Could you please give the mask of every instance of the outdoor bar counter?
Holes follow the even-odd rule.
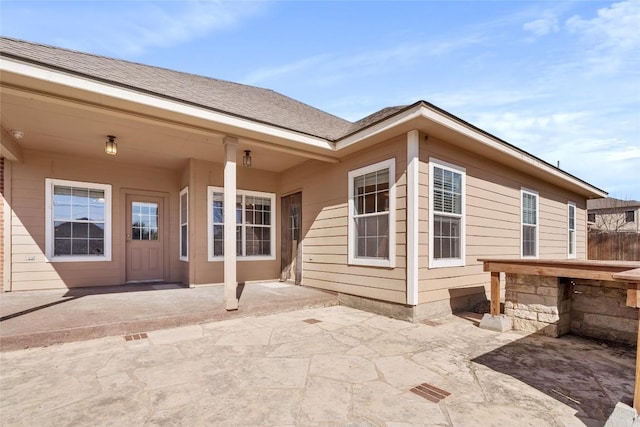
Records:
[[[502,331],[512,328],[557,337],[569,332],[593,338],[639,344],[640,326],[638,311],[640,304],[640,262],[633,261],[557,260],[533,259],[500,259],[480,258],[484,265],[484,271],[491,272],[491,305],[490,314],[486,314],[481,323],[481,327]],[[637,354],[634,399],[634,408],[640,411],[640,359]],[[501,273],[505,273],[504,314],[500,314],[501,286]]]

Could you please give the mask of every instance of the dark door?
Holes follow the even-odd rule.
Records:
[[[301,284],[302,276],[302,256],[301,233],[301,220],[302,218],[301,205],[302,194],[300,192],[282,197],[281,206],[281,281],[291,280],[293,279],[296,285]]]

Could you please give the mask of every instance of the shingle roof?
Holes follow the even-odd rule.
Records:
[[[355,124],[320,110],[271,90],[126,61],[95,55],[4,37],[0,37],[0,56],[17,58],[60,69],[73,74],[82,75],[114,84],[148,92],[229,114],[334,141],[351,130]]]
[[[354,133],[369,126],[388,118],[393,115],[398,113],[410,106],[406,105],[396,106],[388,107],[384,108],[365,117],[359,120],[352,125],[348,132],[349,134]]]

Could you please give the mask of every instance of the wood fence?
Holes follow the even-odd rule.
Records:
[[[592,231],[588,233],[588,259],[593,260],[610,260],[633,261],[640,261],[640,233],[610,232],[604,232]]]

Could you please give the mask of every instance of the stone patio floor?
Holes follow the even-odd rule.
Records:
[[[602,426],[617,402],[632,396],[636,350],[612,347],[570,336],[557,339],[515,332],[496,333],[477,328],[477,317],[470,314],[452,316],[426,324],[408,323],[341,306],[328,306],[260,316],[251,316],[146,332],[135,337],[116,336],[0,353],[0,425],[5,426],[335,426]],[[445,392],[430,401],[410,390],[424,382]]]

